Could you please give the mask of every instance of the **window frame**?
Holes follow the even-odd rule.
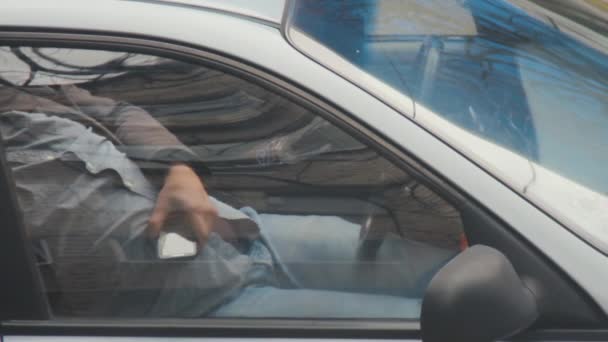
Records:
[[[216,319],[186,320],[174,319],[152,320],[96,320],[76,319],[52,321],[48,311],[40,277],[33,263],[33,257],[22,230],[18,228],[11,240],[7,238],[0,241],[0,250],[16,264],[28,264],[26,277],[13,277],[10,282],[0,283],[0,291],[16,298],[33,298],[32,303],[18,309],[18,302],[0,308],[0,319],[8,320],[0,323],[0,334],[27,335],[36,334],[47,335],[149,336],[200,337],[279,337],[344,338],[421,339],[419,322],[392,321],[309,319],[305,320],[285,319]],[[505,248],[522,248],[531,250],[548,267],[560,274],[562,279],[599,315],[601,311],[589,296],[551,262],[518,234],[480,204],[471,199],[465,192],[421,162],[410,152],[396,146],[372,128],[348,115],[346,111],[331,104],[319,94],[305,90],[269,71],[213,50],[145,37],[137,37],[101,32],[76,32],[52,30],[23,31],[22,30],[0,32],[0,45],[41,46],[127,51],[152,54],[205,65],[234,75],[276,93],[312,110],[318,115],[374,148],[380,155],[421,180],[424,184],[454,205],[459,210],[471,210],[496,226],[498,230],[519,242],[517,247],[501,246]],[[14,227],[22,227],[22,220],[17,212],[14,184],[5,165],[3,150],[0,149],[0,190],[7,189],[11,191],[0,191],[0,200],[9,204],[0,211],[0,221]],[[491,239],[479,238],[480,243],[492,243]],[[6,265],[0,271],[5,271]]]

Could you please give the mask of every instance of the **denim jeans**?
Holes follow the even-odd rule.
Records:
[[[299,318],[327,318],[418,319],[423,293],[433,274],[454,255],[454,251],[448,251],[388,235],[373,262],[357,259],[357,247],[359,243],[359,225],[334,216],[314,216],[259,214],[249,207],[241,210],[258,224],[261,230],[261,249],[267,248],[272,256],[276,271],[283,274],[290,288],[254,284],[246,287],[233,299],[212,313],[216,317]],[[269,255],[257,252],[258,255]]]

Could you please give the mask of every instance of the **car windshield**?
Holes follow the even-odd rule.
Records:
[[[586,240],[604,251],[608,250],[608,87],[608,0],[403,0],[306,0],[293,2],[286,28],[287,35],[294,46],[414,120],[475,161]]]

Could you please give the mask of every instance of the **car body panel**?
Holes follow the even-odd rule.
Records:
[[[259,0],[255,1],[245,0],[130,0],[153,3],[155,2],[162,3],[164,2],[179,5],[185,5],[224,12],[260,20],[280,26],[284,12],[285,0]]]
[[[20,0],[3,2],[0,6],[0,21],[5,28],[31,30],[82,32],[101,32],[150,37],[204,47],[234,57],[283,77],[316,94],[348,112],[355,118],[373,128],[388,140],[412,153],[421,161],[444,176],[507,223],[565,271],[578,284],[608,313],[608,293],[605,289],[608,277],[606,256],[584,242],[477,165],[399,112],[395,111],[360,88],[308,58],[289,45],[276,27],[215,12],[157,3],[114,1],[101,1],[96,3],[96,16],[90,16],[90,3],[77,0],[53,1]],[[4,341],[19,341],[11,337]]]

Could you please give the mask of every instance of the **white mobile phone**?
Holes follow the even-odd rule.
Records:
[[[197,243],[185,238],[178,233],[170,232],[161,232],[157,245],[158,251],[158,257],[161,259],[166,259],[185,258],[195,256],[198,251],[198,247]]]

